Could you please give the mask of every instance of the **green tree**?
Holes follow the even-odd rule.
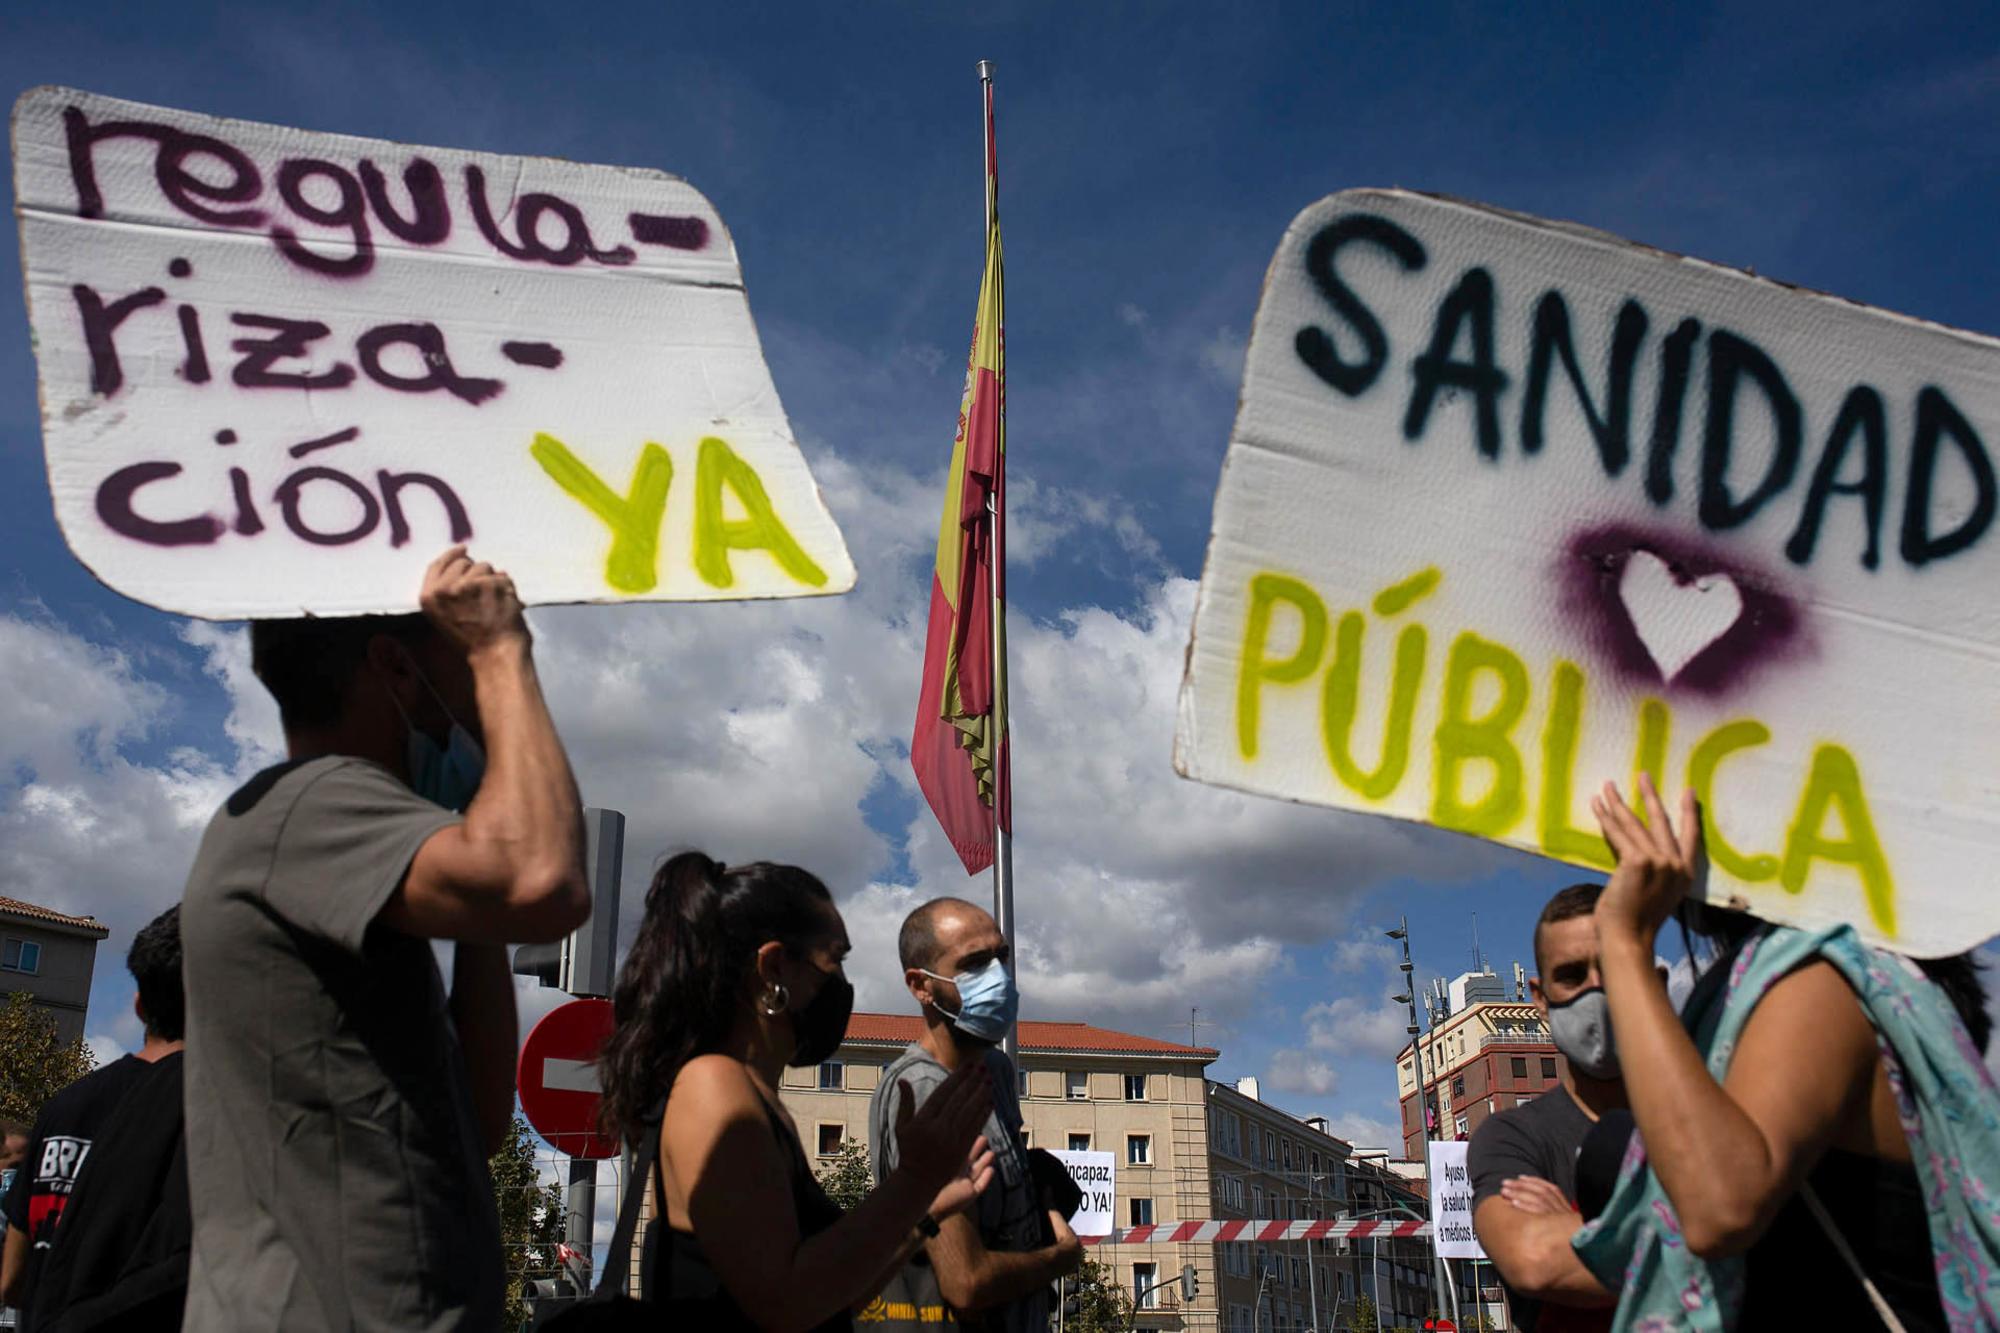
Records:
[[[31,1122],[42,1104],[57,1091],[94,1069],[95,1061],[85,1041],[64,1042],[58,1037],[53,1017],[35,1006],[31,993],[17,990],[0,1007],[0,1117]]]
[[[1078,1273],[1065,1281],[1062,1289],[1065,1297],[1076,1299],[1075,1313],[1064,1319],[1065,1333],[1127,1333],[1136,1311],[1132,1298],[1116,1280],[1109,1266],[1086,1259]]]
[[[558,1276],[560,1265],[556,1247],[564,1239],[566,1216],[562,1191],[554,1181],[544,1179],[536,1159],[538,1142],[526,1122],[516,1115],[505,1144],[489,1161],[489,1170],[499,1215],[507,1281],[504,1328],[521,1329],[529,1317],[524,1295],[528,1282]]]
[[[853,1210],[874,1188],[871,1165],[866,1145],[848,1138],[817,1175],[829,1198],[844,1210]]]
[[[1379,1319],[1377,1309],[1372,1298],[1364,1294],[1358,1298],[1348,1317],[1347,1328],[1350,1333],[1380,1333]]]

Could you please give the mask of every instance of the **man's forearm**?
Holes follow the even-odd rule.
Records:
[[[1510,1286],[1526,1297],[1566,1305],[1601,1307],[1615,1303],[1616,1294],[1607,1290],[1581,1261],[1570,1242],[1582,1221],[1576,1214],[1531,1214],[1495,1198],[1481,1204],[1474,1225],[1484,1250]]]
[[[473,1105],[488,1156],[505,1142],[513,1115],[515,1068],[518,1051],[518,1020],[506,946],[460,942],[455,946],[451,1005],[453,1019],[466,1062]]]
[[[467,834],[478,841],[506,848],[517,865],[543,878],[573,876],[580,890],[583,836],[580,798],[570,765],[544,700],[528,642],[524,639],[500,641],[477,652],[472,659],[476,689],[487,742],[488,767],[479,792],[467,812]]]
[[[972,1298],[968,1309],[983,1310],[1013,1303],[1050,1285],[1060,1276],[1069,1271],[1066,1246],[1057,1244],[1029,1251],[986,1251],[972,1279]]]

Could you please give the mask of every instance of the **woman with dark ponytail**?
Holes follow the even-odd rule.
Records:
[[[906,1089],[897,1128],[900,1166],[852,1212],[843,1214],[821,1191],[777,1089],[784,1066],[814,1066],[834,1054],[843,1038],[854,996],[841,965],[849,947],[843,922],[825,885],[803,869],[763,862],[728,868],[699,853],[683,853],[660,867],[647,894],[644,919],[616,984],[616,1027],[598,1060],[607,1130],[634,1142],[657,1135],[659,1163],[650,1180],[656,1221],[647,1234],[641,1268],[641,1294],[677,1327],[723,1330],[848,1329],[850,1311],[868,1303],[945,1216],[969,1206],[993,1177],[993,1156],[980,1133],[993,1096],[981,1062],[969,1062],[914,1113]]]

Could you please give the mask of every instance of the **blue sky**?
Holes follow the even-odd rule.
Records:
[[[910,787],[900,744],[914,699],[919,603],[978,276],[981,207],[975,60],[996,60],[1008,283],[1010,455],[1020,546],[1011,591],[1020,658],[1015,700],[1027,1012],[1185,1037],[1189,1006],[1211,1015],[1221,1074],[1266,1074],[1277,1102],[1368,1132],[1393,1118],[1382,926],[1408,913],[1425,971],[1463,970],[1475,911],[1488,955],[1526,961],[1533,912],[1570,873],[1517,855],[1313,811],[1252,807],[1174,780],[1165,743],[1184,621],[1264,267],[1291,216],[1338,188],[1402,184],[1565,219],[1954,325],[1999,332],[2000,253],[1989,239],[2000,193],[2000,11],[1977,5],[1537,6],[1427,6],[880,3],[842,6],[110,6],[0,18],[0,88],[56,83],[192,110],[428,144],[667,168],[704,190],[732,229],[777,387],[861,563],[864,590],[827,607],[571,610],[540,617],[557,705],[592,800],[635,810],[634,878],[661,847],[699,843],[731,856],[782,853],[824,870],[847,900],[861,949],[885,950],[896,911],[930,892],[964,891]],[[201,809],[271,743],[235,637],[138,607],[101,588],[67,553],[50,516],[25,315],[17,302],[0,324],[0,649],[16,684],[0,717],[0,891],[98,913],[117,928],[100,963],[92,1032],[130,1042],[118,957],[137,923],[174,897]],[[656,723],[636,729],[595,690],[563,685],[623,655],[643,664],[630,704]],[[863,1002],[894,1004],[886,966],[863,965]]]

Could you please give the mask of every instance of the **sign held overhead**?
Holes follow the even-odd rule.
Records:
[[[2000,343],[1583,230],[1405,191],[1355,190],[1324,198],[1292,222],[1267,277],[1215,510],[1180,709],[1175,762],[1183,775],[1237,789],[1421,821],[1602,870],[1612,863],[1587,807],[1600,784],[1650,771],[1666,791],[1692,785],[1704,803],[1712,900],[1803,927],[1850,921],[1869,940],[1921,957],[1958,952],[2000,932],[2000,902],[1980,886],[2000,844],[2000,617],[1989,612],[2000,557],[1991,440],[2000,429]]]
[[[163,609],[214,618],[411,611],[425,562],[454,541],[509,571],[529,603],[803,596],[849,589],[854,567],[796,444],[760,350],[732,241],[711,204],[687,183],[661,172],[428,148],[194,115],[54,87],[24,93],[13,114],[17,207],[39,370],[48,471],[58,520],[73,553],[113,589]]]

